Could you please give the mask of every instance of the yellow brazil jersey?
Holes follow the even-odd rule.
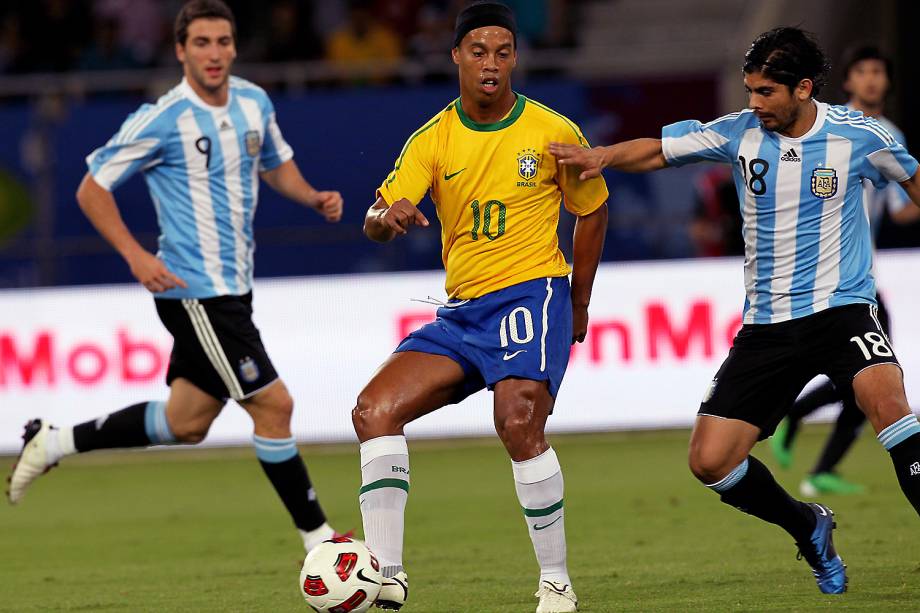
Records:
[[[588,145],[578,127],[568,119],[537,102],[518,94],[514,107],[504,119],[492,124],[475,123],[465,113],[458,98],[408,138],[392,172],[377,191],[388,205],[405,198],[416,206],[430,189],[442,227],[442,258],[447,275],[446,289],[450,297],[469,299],[535,278],[564,276],[571,272],[558,246],[557,230],[561,199],[568,211],[580,216],[593,212],[607,201],[608,193],[603,177],[580,182],[576,168],[559,166],[547,149],[550,141]]]

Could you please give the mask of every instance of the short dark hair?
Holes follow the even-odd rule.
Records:
[[[890,82],[893,76],[893,67],[891,59],[875,44],[863,43],[847,48],[843,55],[842,62],[843,78],[844,82],[849,76],[850,70],[858,63],[864,60],[876,60],[880,61],[884,64],[887,76]]]
[[[793,90],[804,78],[813,82],[812,96],[816,96],[826,83],[830,65],[826,55],[813,34],[794,27],[779,27],[759,35],[754,41],[745,55],[743,69],[744,73],[762,72],[764,76]]]
[[[236,36],[236,25],[234,16],[230,8],[221,0],[191,0],[184,5],[177,15],[174,26],[175,41],[184,46],[187,40],[189,24],[197,19],[208,18],[225,19],[230,22],[234,40]]]

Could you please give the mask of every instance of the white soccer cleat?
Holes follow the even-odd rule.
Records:
[[[401,571],[391,578],[384,578],[380,592],[375,604],[378,608],[386,610],[398,611],[405,603],[408,597],[408,579],[405,571]]]
[[[534,595],[540,599],[535,613],[568,613],[577,611],[577,597],[570,585],[559,582],[555,582],[547,580],[542,580],[538,590]]]
[[[23,448],[8,480],[9,484],[7,494],[10,503],[15,504],[20,501],[29,485],[37,478],[57,465],[56,461],[48,462],[47,445],[48,434],[52,427],[40,419],[33,419],[27,423],[22,437],[24,442]]]

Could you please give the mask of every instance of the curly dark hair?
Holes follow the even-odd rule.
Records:
[[[191,0],[183,5],[176,18],[174,26],[175,41],[184,46],[188,36],[188,27],[191,22],[200,18],[210,18],[225,19],[230,22],[234,39],[236,38],[236,25],[234,16],[230,8],[221,0]]]
[[[759,35],[755,40],[745,55],[742,70],[746,73],[760,72],[769,79],[793,89],[805,78],[813,82],[812,96],[816,96],[826,83],[831,66],[825,53],[819,44],[814,34],[794,27],[779,27]]]

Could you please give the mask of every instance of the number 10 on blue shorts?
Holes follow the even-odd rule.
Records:
[[[567,277],[550,277],[523,282],[470,300],[454,300],[437,310],[437,320],[412,333],[397,346],[396,352],[415,351],[447,356],[460,364],[467,376],[466,396],[485,387],[492,389],[497,381],[510,377],[547,381],[550,394],[556,396],[567,366],[572,335],[572,316],[569,281]]]

